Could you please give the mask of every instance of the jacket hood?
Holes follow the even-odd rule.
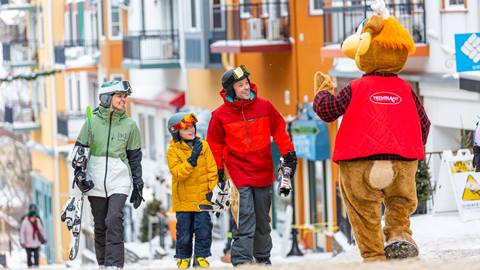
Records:
[[[256,84],[252,83],[250,83],[250,89],[252,94],[253,92],[253,98],[252,98],[248,100],[233,100],[229,97],[227,96],[225,88],[220,91],[220,95],[223,99],[225,105],[230,106],[237,108],[239,108],[247,106],[253,103],[257,98],[257,88]]]

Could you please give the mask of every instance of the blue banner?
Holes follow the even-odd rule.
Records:
[[[464,34],[455,34],[455,39],[456,61],[456,68],[457,72],[474,71],[480,71],[480,33],[466,33]]]

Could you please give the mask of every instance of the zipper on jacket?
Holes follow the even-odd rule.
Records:
[[[111,127],[113,111],[111,111],[109,117],[109,127],[107,139],[106,159],[105,173],[104,180],[104,185],[105,195],[107,199],[108,197],[108,195],[106,185],[106,181],[108,169],[108,159],[109,145],[110,141]]]
[[[250,149],[252,145],[251,144],[251,140],[249,132],[248,123],[245,116],[243,106],[243,105],[242,103],[241,109],[243,118],[246,131],[247,139],[249,147]]]

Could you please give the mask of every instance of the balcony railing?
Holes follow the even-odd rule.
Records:
[[[2,43],[3,51],[3,59],[6,64],[10,66],[16,66],[20,67],[27,66],[35,66],[37,62],[36,45],[33,41],[24,40],[26,41],[14,41],[7,43]]]
[[[26,104],[17,103],[13,104],[5,105],[4,112],[4,121],[7,125],[6,127],[15,131],[27,130],[26,131],[34,129],[39,128],[39,121],[38,104],[32,104],[30,103]]]
[[[253,4],[249,3],[241,4],[227,4],[222,6],[221,11],[222,12],[226,22],[226,40],[259,40],[263,39],[268,40],[287,40],[289,36],[289,23],[288,2],[270,2]]]
[[[123,56],[125,60],[134,62],[141,65],[144,64],[152,64],[170,62],[174,62],[178,63],[179,57],[179,37],[178,30],[159,30],[155,31],[148,31],[132,32],[123,38]]]
[[[85,121],[85,115],[79,114],[65,114],[61,115],[57,115],[57,124],[58,134],[70,140],[75,140],[80,132],[82,126]]]
[[[55,56],[55,63],[65,65],[75,65],[77,66],[82,63],[89,65],[95,64],[96,60],[98,57],[99,51],[98,40],[85,40],[67,40],[62,44],[55,46],[54,50]],[[79,63],[75,64],[76,60]]]
[[[31,12],[35,12],[36,11],[35,6],[32,2],[31,0],[0,0],[0,10],[22,10]]]
[[[324,45],[339,44],[347,37],[355,32],[357,28],[364,19],[374,14],[369,5],[363,4],[364,5],[359,5],[336,7],[323,7],[324,35]],[[398,19],[403,26],[407,29],[412,36],[415,43],[426,43],[426,30],[425,5],[423,1],[420,3],[394,4],[387,4],[387,7],[391,15]]]

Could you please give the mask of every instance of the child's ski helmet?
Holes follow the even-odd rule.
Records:
[[[181,112],[177,113],[176,113],[169,118],[168,123],[168,129],[174,141],[180,141],[180,139],[179,130],[182,129],[186,128],[190,126],[194,126],[196,129],[196,124],[198,121],[196,117],[193,113]]]

